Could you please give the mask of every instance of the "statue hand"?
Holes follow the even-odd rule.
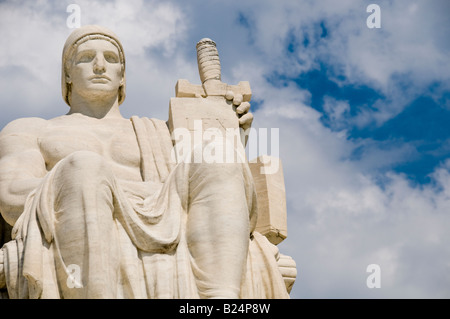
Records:
[[[250,103],[248,102],[243,102],[243,97],[240,93],[235,95],[232,91],[228,91],[225,96],[225,98],[229,101],[231,101],[236,108],[236,112],[239,118],[239,125],[242,129],[246,130],[251,127],[252,122],[253,120],[253,114],[249,112],[250,107]]]

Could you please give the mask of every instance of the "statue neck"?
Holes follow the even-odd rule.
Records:
[[[118,98],[118,94],[108,97],[104,97],[99,98],[94,96],[90,99],[79,95],[72,91],[71,102],[70,110],[67,114],[79,113],[91,117],[99,119],[106,118],[123,118],[120,112],[119,107]]]

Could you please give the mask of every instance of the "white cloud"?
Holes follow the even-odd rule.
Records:
[[[450,192],[450,164],[437,168],[432,177],[434,182],[425,186],[414,186],[404,176],[391,172],[384,174],[377,173],[379,168],[388,168],[395,162],[402,162],[406,158],[415,156],[415,149],[406,144],[399,146],[382,146],[368,139],[350,142],[345,136],[325,128],[320,121],[320,114],[303,103],[309,99],[308,95],[291,87],[275,88],[262,81],[257,84],[266,97],[255,114],[255,127],[280,127],[280,156],[284,166],[288,205],[288,240],[280,245],[281,251],[294,256],[299,268],[299,279],[293,291],[294,296],[304,298],[412,298],[449,297],[450,278],[443,273],[449,263],[447,243],[450,237],[445,230],[450,226]],[[366,287],[366,266],[372,263],[380,264],[382,271],[382,288],[377,291]],[[349,160],[348,155],[363,142],[367,151],[357,160]],[[418,261],[424,258],[433,259],[433,265]],[[296,110],[293,117],[292,109]]]
[[[46,1],[17,3],[8,1],[0,4],[0,46],[5,49],[0,50],[0,84],[3,101],[8,105],[15,105],[15,115],[9,109],[2,119],[2,126],[15,118],[43,114],[47,117],[60,115],[68,110],[60,95],[61,52],[66,38],[72,30],[67,27],[66,20],[70,13],[66,12],[67,3],[60,1]],[[81,1],[77,2],[81,9],[81,24],[98,24],[108,27],[117,33],[123,43],[127,60],[127,72],[128,90],[126,102],[123,106],[124,114],[130,115],[137,114],[167,117],[167,111],[162,113],[161,108],[167,108],[168,98],[172,95],[177,77],[170,74],[178,74],[179,71],[192,72],[181,54],[176,53],[177,45],[186,31],[183,14],[177,6],[168,2],[120,1]],[[145,95],[146,99],[135,95],[135,87],[139,91],[138,95]],[[148,53],[156,51],[160,54],[154,54],[149,60]],[[25,94],[17,94],[18,87]]]
[[[184,16],[179,7],[170,2],[166,2],[135,0],[131,2],[123,0],[111,1],[107,2],[101,1],[92,1],[82,0],[77,2],[81,8],[81,16],[82,24],[96,24],[105,26],[115,31],[122,40],[124,46],[128,54],[132,56],[143,56],[145,49],[159,48],[163,54],[171,55],[176,47],[177,42],[185,31],[185,25],[183,21]]]
[[[380,124],[400,112],[409,101],[428,92],[427,87],[432,81],[443,83],[435,95],[448,88],[450,43],[446,35],[448,24],[443,2],[433,6],[424,1],[380,1],[382,12],[382,29],[370,31],[365,25],[367,3],[359,1],[249,1],[236,3],[212,2],[119,1],[78,1],[82,11],[82,24],[98,23],[110,27],[121,37],[127,58],[127,98],[122,108],[124,116],[139,115],[167,119],[169,97],[173,97],[176,80],[182,77],[199,84],[195,56],[195,42],[206,35],[217,41],[223,64],[223,79],[231,84],[244,80],[250,80],[254,100],[260,107],[255,113],[254,128],[280,128],[280,154],[284,168],[288,203],[289,237],[281,246],[281,251],[294,256],[299,268],[299,278],[292,293],[292,297],[450,297],[449,257],[450,163],[445,163],[434,171],[431,185],[412,186],[405,177],[392,172],[380,174],[378,168],[388,169],[394,163],[416,155],[412,146],[380,145],[369,139],[349,141],[345,129],[348,122],[361,127],[373,122]],[[45,117],[60,115],[67,109],[60,96],[60,57],[63,44],[70,30],[65,26],[67,1],[16,2],[8,1],[0,4],[0,104],[3,113],[0,126],[18,117],[35,115]],[[330,97],[325,99],[324,108],[340,132],[324,127],[320,112],[311,108],[311,93],[292,83],[268,81],[275,72],[289,78],[317,67],[320,60],[346,76],[344,84],[368,85],[387,96],[372,106],[378,111],[366,109],[355,118],[347,118],[350,103]],[[371,290],[366,287],[366,266],[376,262],[382,267],[382,289]],[[309,40],[308,47],[299,46],[287,55],[286,47],[291,36],[295,38],[294,45]],[[351,153],[362,144],[366,149],[361,158],[350,160]],[[320,38],[320,22],[328,29],[328,37]],[[249,28],[238,24],[240,13],[248,20]]]
[[[381,29],[369,29],[366,25],[366,19],[369,14],[366,10],[367,2],[355,1],[285,2],[279,3],[263,2],[250,2],[240,10],[249,20],[252,43],[261,53],[268,64],[266,70],[270,76],[274,71],[288,77],[294,77],[301,73],[318,67],[318,61],[326,62],[330,70],[330,76],[338,74],[345,76],[345,80],[334,78],[336,82],[342,84],[365,84],[379,91],[389,102],[374,104],[375,110],[369,110],[358,116],[358,121],[364,125],[373,122],[379,125],[396,115],[409,103],[420,95],[431,94],[429,86],[437,81],[449,84],[450,64],[448,57],[450,41],[446,35],[450,28],[447,17],[449,5],[443,1],[428,2],[420,0],[412,1],[380,1],[382,25]],[[292,37],[296,48],[293,53],[286,55],[286,46]],[[320,37],[322,24],[327,30],[326,38]],[[439,91],[450,89],[448,85],[444,85]],[[308,44],[305,48],[302,43],[307,39]]]

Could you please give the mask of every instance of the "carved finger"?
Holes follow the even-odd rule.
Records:
[[[248,113],[244,115],[239,119],[239,123],[241,127],[245,130],[251,126],[253,119],[253,115],[252,113]]]
[[[233,99],[233,104],[237,106],[241,104],[243,100],[243,98],[242,94],[236,94]]]
[[[250,108],[250,103],[248,102],[243,102],[239,105],[240,106],[236,108],[236,112],[239,114],[243,114],[248,113],[248,112]]]
[[[232,101],[234,98],[234,93],[231,91],[227,91],[225,95],[225,97],[228,101]]]

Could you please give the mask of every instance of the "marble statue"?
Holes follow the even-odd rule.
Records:
[[[295,262],[289,257],[280,254],[277,247],[255,229],[257,218],[256,192],[251,171],[247,162],[213,163],[190,161],[173,161],[172,152],[174,143],[168,123],[157,119],[134,116],[128,120],[119,113],[126,93],[125,57],[121,42],[113,32],[101,26],[84,26],[73,31],[64,45],[62,59],[62,97],[71,109],[67,114],[48,120],[37,118],[21,118],[10,123],[0,132],[0,211],[5,221],[13,227],[10,240],[0,249],[0,288],[6,289],[11,298],[288,298],[296,273]],[[245,82],[240,93],[229,86],[214,90],[222,83],[215,77],[201,93],[192,94],[194,99],[217,101],[232,106],[239,127],[249,128],[252,120],[248,98],[244,98]],[[187,156],[193,157],[217,140],[195,146]],[[242,143],[233,148],[238,157],[242,155]],[[190,98],[181,93],[184,82],[180,84],[180,98]]]

